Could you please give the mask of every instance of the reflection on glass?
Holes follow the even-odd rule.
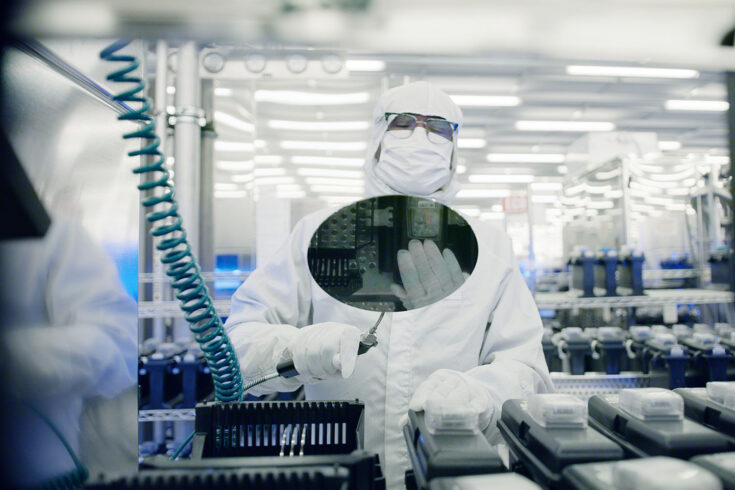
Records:
[[[474,268],[477,258],[477,240],[469,224],[453,210],[432,200],[407,196],[396,195],[369,198],[344,207],[331,215],[321,224],[312,237],[308,251],[309,269],[316,283],[331,296],[346,304],[371,311],[402,311],[427,305],[446,297],[457,289]]]

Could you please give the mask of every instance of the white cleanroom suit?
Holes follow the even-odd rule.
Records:
[[[81,419],[86,400],[98,406],[102,399],[112,399],[135,385],[137,370],[137,308],[134,300],[124,291],[113,262],[77,223],[61,216],[54,216],[45,237],[0,241],[0,317],[3,329],[0,344],[5,372],[4,385],[12,394],[3,404],[10,411],[6,436],[12,442],[12,480],[17,484],[37,484],[74,469],[74,465],[61,442],[40,417],[17,400],[27,400],[48,417],[68,441],[78,456],[81,449],[94,450],[95,469],[107,462],[106,470],[135,469],[137,447],[129,429],[135,429],[135,404],[110,427],[96,427],[93,437],[80,442],[80,423],[87,428],[95,425]],[[101,431],[116,436],[101,445]],[[106,459],[105,454],[115,454],[117,461]]]
[[[431,305],[404,312],[387,313],[377,331],[378,345],[357,359],[353,375],[346,379],[336,376],[305,384],[306,399],[360,399],[366,406],[365,431],[366,449],[379,452],[389,488],[401,487],[404,472],[409,466],[405,444],[399,424],[417,388],[438,369],[450,369],[479,382],[466,385],[484,387],[486,392],[479,394],[493,402],[489,425],[492,429],[505,400],[551,390],[551,384],[541,348],[542,326],[537,308],[518,268],[509,237],[503,232],[479,221],[468,219],[477,238],[479,254],[474,271],[459,288],[446,298]],[[270,261],[258,267],[232,297],[232,312],[225,325],[237,352],[246,381],[273,372],[277,363],[304,326],[326,322],[352,325],[364,332],[376,322],[379,313],[346,306],[323,291],[311,277],[307,263],[307,249],[315,229],[335,210],[324,210],[307,216],[296,224],[289,238]],[[376,154],[380,145],[387,140],[385,112],[403,112],[442,117],[461,124],[461,112],[446,94],[423,81],[389,90],[380,99],[374,113],[374,132],[365,168],[369,193],[374,195],[406,192],[409,182],[384,182],[392,172],[375,171],[383,163]],[[444,150],[446,181],[435,191],[417,195],[447,202],[456,194],[456,133],[449,153]],[[299,379],[276,378],[253,389],[253,394],[294,390],[300,385]],[[416,127],[412,136],[404,141],[421,148],[430,144],[424,128]],[[428,169],[417,182],[436,181],[437,169]]]

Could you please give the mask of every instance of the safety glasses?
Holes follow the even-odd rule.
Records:
[[[388,122],[388,130],[394,137],[403,139],[410,137],[413,133],[417,125],[423,126],[426,130],[427,137],[432,143],[440,144],[453,141],[454,133],[458,129],[458,124],[440,118],[407,113],[398,113],[386,112],[385,117]]]

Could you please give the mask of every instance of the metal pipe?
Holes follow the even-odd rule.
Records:
[[[200,172],[201,129],[200,122],[202,112],[200,106],[200,82],[198,64],[199,49],[195,41],[187,41],[180,46],[178,53],[176,76],[175,112],[173,116],[174,126],[174,180],[179,210],[194,256],[199,257],[199,235]],[[191,337],[187,323],[182,321],[175,321],[173,334],[174,340]]]
[[[214,217],[214,144],[216,137],[213,120],[214,108],[214,88],[213,80],[202,80],[202,106],[204,110],[207,123],[202,132],[200,187],[200,196],[199,221],[200,225],[199,242],[200,246],[199,261],[201,270],[207,272],[213,272],[215,268]],[[207,285],[212,291],[214,283],[208,281]]]
[[[124,114],[132,110],[127,104],[117,101],[112,98],[112,94],[40,43],[36,41],[28,40],[23,41],[16,41],[13,46],[22,52],[43,63],[75,84],[89,94],[119,114]]]

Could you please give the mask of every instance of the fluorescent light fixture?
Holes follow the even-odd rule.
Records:
[[[267,125],[270,129],[284,130],[307,131],[358,131],[368,129],[371,125],[366,121],[300,121],[278,120],[268,120]]]
[[[288,192],[303,191],[303,187],[299,184],[283,184],[279,185],[276,185],[276,191],[279,192]]]
[[[656,205],[664,206],[673,203],[673,202],[670,198],[662,197],[648,196],[644,198],[644,201],[649,204]]]
[[[228,97],[233,95],[233,90],[229,88],[219,87],[218,87],[214,89],[214,92],[215,96],[219,96]]]
[[[233,183],[223,183],[219,182],[214,184],[214,189],[217,190],[237,190],[238,188],[237,184]]]
[[[557,196],[551,195],[532,195],[530,200],[534,203],[552,203],[557,201],[558,200]]]
[[[346,179],[323,177],[307,177],[306,180],[307,184],[314,185],[332,185],[357,186],[363,186],[365,182],[361,179]]]
[[[176,90],[175,86],[167,86],[166,89],[166,93],[170,95],[175,94]]]
[[[586,187],[584,183],[569,187],[564,190],[564,194],[567,196],[573,196],[580,193],[584,192],[584,191]]]
[[[623,191],[619,189],[615,190],[611,190],[607,192],[604,193],[604,197],[607,199],[618,199],[622,197],[623,195]]]
[[[714,155],[707,154],[705,157],[705,161],[706,163],[715,164],[720,164],[724,165],[730,163],[730,160],[728,156],[724,156]]]
[[[690,188],[686,187],[680,187],[676,188],[666,189],[666,194],[670,195],[671,196],[688,196],[690,192]]]
[[[594,186],[592,185],[586,185],[585,189],[587,193],[592,194],[600,195],[603,194],[612,190],[612,187],[609,185]]]
[[[458,148],[469,149],[476,149],[483,148],[487,145],[485,139],[477,138],[458,138]]]
[[[479,216],[480,214],[480,209],[477,207],[456,207],[455,210],[459,212],[468,216]]]
[[[533,175],[515,174],[511,174],[507,175],[503,174],[473,174],[468,176],[468,181],[472,183],[529,183],[533,181],[534,177]]]
[[[335,204],[352,203],[356,201],[355,196],[337,195],[330,195],[320,195],[319,198],[331,204]]]
[[[323,157],[321,156],[294,156],[290,158],[292,163],[298,165],[321,165],[337,167],[362,167],[364,164],[364,159],[360,158]]]
[[[257,90],[254,95],[255,102],[262,102],[277,103],[287,105],[292,105],[309,106],[318,105],[322,106],[333,105],[366,104],[370,99],[370,94],[367,92],[345,93],[326,93],[272,90]]]
[[[501,212],[483,212],[482,214],[481,212],[479,219],[484,221],[487,220],[503,220],[505,217],[505,213]]]
[[[253,160],[249,160],[245,161],[216,161],[216,168],[227,171],[239,171],[243,172],[248,171],[253,169],[254,165]]]
[[[345,61],[345,66],[348,71],[384,71],[386,66],[385,61],[381,60],[359,59],[349,59]]]
[[[466,173],[467,169],[468,168],[464,165],[458,165],[457,168],[456,173],[460,175]]]
[[[247,133],[254,133],[255,127],[253,123],[242,120],[224,112],[220,111],[215,111],[214,116],[215,121]]]
[[[521,153],[514,154],[512,153],[488,153],[486,157],[487,161],[491,163],[563,163],[565,160],[565,155],[561,154]]]
[[[681,142],[677,141],[664,141],[662,140],[658,142],[659,149],[663,151],[672,151],[679,150],[682,146]]]
[[[510,196],[510,191],[503,189],[463,189],[458,192],[457,197],[458,199],[469,198],[483,198],[502,197],[506,197]]]
[[[247,196],[247,192],[243,190],[237,190],[233,191],[214,191],[214,198],[243,198]]]
[[[258,185],[272,185],[287,184],[291,184],[295,183],[295,178],[288,176],[277,176],[275,177],[260,177],[255,179],[255,183]]]
[[[303,191],[281,191],[279,188],[276,193],[276,197],[280,199],[298,199],[306,197],[306,193]]]
[[[326,177],[349,178],[360,178],[364,177],[364,173],[362,171],[342,170],[323,169],[311,168],[301,168],[297,170],[297,174],[303,176]]]
[[[595,173],[595,178],[598,180],[608,180],[617,177],[621,175],[621,168],[616,168],[609,171],[600,171]]]
[[[615,129],[615,124],[611,122],[597,122],[575,121],[542,121],[523,120],[515,122],[515,129],[522,131],[548,131],[571,132],[583,132],[606,131],[611,131]]]
[[[699,78],[699,72],[695,70],[687,69],[652,68],[644,67],[606,66],[579,65],[568,65],[566,69],[567,74],[583,76],[602,76],[625,77],[663,78],[686,79]]]
[[[335,186],[325,185],[315,185],[310,187],[312,191],[317,193],[354,194],[361,194],[364,192],[364,188],[362,186],[358,187]]]
[[[450,95],[450,97],[454,103],[460,106],[483,107],[506,107],[517,106],[521,103],[521,99],[516,96],[479,95]]]
[[[491,211],[496,212],[503,212],[504,210],[503,206],[500,204],[496,204],[491,206]]]
[[[281,176],[286,174],[286,168],[255,168],[254,173],[255,177]]]
[[[283,159],[282,155],[256,155],[254,158],[255,163],[259,165],[278,165],[282,163]]]
[[[231,180],[234,182],[241,183],[249,182],[253,181],[254,177],[255,176],[251,173],[247,173],[249,174],[236,174],[231,176]]]
[[[285,140],[280,143],[281,148],[289,150],[314,150],[337,151],[364,151],[366,147],[366,143],[361,141],[345,142],[306,141],[299,141]]]
[[[615,207],[614,202],[612,201],[606,200],[602,200],[604,201],[590,201],[587,205],[588,208],[593,209],[611,209]]]
[[[253,143],[246,142],[242,142],[224,141],[219,140],[214,142],[214,149],[217,151],[231,151],[250,152],[254,151],[255,147]]]
[[[558,191],[562,189],[562,183],[558,182],[535,182],[530,185],[532,190],[537,191]]]
[[[687,204],[683,203],[670,203],[665,205],[665,209],[672,211],[685,211],[687,208]]]
[[[715,112],[723,112],[729,109],[729,102],[716,100],[667,100],[665,103],[665,109],[672,111],[692,111]]]

